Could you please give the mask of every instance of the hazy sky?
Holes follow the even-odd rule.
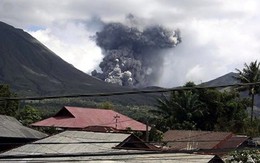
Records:
[[[42,1],[36,0],[0,0],[0,20],[11,25],[24,29],[44,44],[62,58],[84,72],[89,73],[98,66],[103,57],[100,48],[96,46],[91,36],[100,28],[97,17],[106,22],[124,22],[126,15],[130,13],[137,17],[140,24],[159,24],[173,29],[180,28],[182,39],[182,43],[172,50],[166,51],[166,55],[165,62],[161,65],[165,68],[158,85],[161,86],[171,87],[183,84],[188,81],[192,81],[199,83],[210,80],[235,70],[235,68],[242,68],[244,63],[253,61],[260,58],[260,1],[256,0],[148,0],[55,0],[46,0]]]

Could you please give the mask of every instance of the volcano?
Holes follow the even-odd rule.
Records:
[[[6,84],[10,85],[11,90],[20,96],[42,96],[74,94],[103,93],[124,91],[128,91],[131,89],[104,82],[81,71],[77,69],[70,64],[66,62],[45,46],[29,34],[21,29],[16,28],[0,21],[0,58],[1,56],[0,65],[0,84]],[[133,101],[146,100],[147,97],[140,95],[131,95],[125,99],[132,99]]]

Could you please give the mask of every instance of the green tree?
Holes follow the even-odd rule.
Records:
[[[260,162],[260,150],[256,149],[255,150],[249,149],[245,149],[247,150],[239,150],[233,151],[229,154],[233,157],[227,159],[226,162],[230,163],[235,162],[245,162],[243,163],[250,162],[256,162],[256,163]]]
[[[98,108],[104,109],[108,109],[113,110],[114,108],[114,107],[113,103],[109,101],[107,101],[100,103],[98,106]]]
[[[221,101],[220,94],[220,92],[216,90],[212,89],[207,89],[209,90],[204,89],[198,91],[199,96],[199,100],[205,104],[206,105],[206,109],[208,113],[208,115],[203,117],[204,125],[199,129],[206,130],[214,130],[215,126],[216,122],[217,124],[217,118],[218,120],[220,110],[222,110],[222,105],[220,101]]]
[[[17,100],[4,100],[0,101],[0,114],[11,116],[15,116],[18,108],[19,101]],[[0,85],[0,98],[7,98],[7,99],[12,97],[16,97],[16,94],[12,93],[10,90],[9,86],[7,85]]]
[[[196,85],[194,82],[190,81],[189,81],[185,83],[184,87],[195,87]]]
[[[235,78],[241,82],[244,83],[251,83],[260,82],[260,64],[257,60],[255,61],[250,63],[249,65],[245,63],[244,66],[245,66],[242,70],[236,69],[238,73],[238,76],[236,77]],[[259,84],[257,85],[252,85],[244,86],[240,87],[240,90],[246,90],[246,88],[249,92],[250,97],[251,95],[251,122],[253,121],[253,117],[254,111],[253,113],[254,104],[254,100],[255,94],[259,93]]]
[[[237,91],[225,91],[220,93],[220,102],[222,106],[218,109],[217,123],[214,125],[215,130],[226,131],[231,131],[237,133],[243,133],[246,126],[247,114],[246,109],[249,104],[248,100],[243,98],[244,99],[242,99]]]
[[[204,117],[204,123],[205,125],[200,129],[205,130],[216,130],[225,131],[242,132],[242,127],[245,123],[245,119],[247,118],[246,109],[248,105],[249,107],[249,103],[247,99],[241,99],[239,94],[237,91],[233,90],[226,91],[222,92],[215,89],[207,89],[209,90],[204,89],[199,91],[199,98],[206,106],[208,113],[208,115]]]
[[[23,109],[18,112],[17,111],[17,115],[16,117],[23,125],[28,126],[33,123],[40,120],[41,119],[42,119],[41,115],[42,115],[40,111],[32,107],[33,106],[26,105]]]
[[[167,128],[172,129],[195,129],[200,128],[201,124],[197,123],[196,122],[206,114],[205,106],[200,100],[199,102],[198,94],[196,94],[190,91],[175,91],[171,93],[170,98],[164,97],[160,99],[158,99],[158,109],[152,112],[156,113],[162,117],[161,122],[159,122],[160,126],[163,130],[167,130]]]
[[[174,91],[168,96],[164,96],[158,100],[158,105],[156,110],[152,111],[158,115],[157,126],[159,130],[165,131],[169,129],[188,129],[213,130],[229,131],[238,132],[243,132],[247,117],[246,110],[248,103],[247,99],[241,99],[238,92],[233,90],[221,92],[215,89],[201,89],[197,90],[193,88],[192,90],[178,91]]]

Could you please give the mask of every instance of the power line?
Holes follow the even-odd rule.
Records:
[[[195,149],[182,151],[178,150],[168,150],[148,151],[133,151],[135,150],[128,151],[130,150],[124,151],[102,152],[88,152],[68,153],[58,153],[30,154],[25,154],[3,155],[5,154],[0,155],[0,160],[5,159],[15,159],[20,158],[18,159],[25,158],[50,158],[59,157],[57,158],[66,157],[79,157],[86,156],[90,157],[107,156],[112,156],[135,155],[142,155],[151,154],[155,155],[160,154],[174,154],[179,153],[184,154],[182,153],[191,154],[195,154],[216,153],[220,152],[219,153],[229,152],[233,150],[240,151],[244,150],[248,150],[249,148],[236,148],[238,149],[230,148],[227,148],[223,149]],[[256,149],[254,150],[259,150],[259,148],[250,148],[250,151],[251,150]]]
[[[227,87],[237,87],[253,85],[259,85],[260,83],[260,82],[255,82],[257,83],[236,84],[227,85],[213,86],[202,87],[198,86],[192,87],[180,87],[168,89],[147,90],[140,90],[121,92],[102,93],[84,94],[74,95],[54,96],[31,97],[18,97],[4,98],[0,98],[0,101],[9,100],[39,100],[48,99],[67,98],[87,97],[110,96],[117,95],[136,94],[156,93],[170,92],[173,91],[187,90],[204,89],[211,89]],[[64,154],[48,155],[33,155],[35,156],[27,155],[23,156],[17,155],[14,157],[9,157],[12,158],[37,158],[56,157],[67,157],[71,155],[72,157],[83,156],[106,156],[110,154],[100,154],[94,155],[96,154],[82,153],[76,154],[68,154],[62,155]],[[81,143],[106,143],[104,142],[78,142]],[[184,142],[182,141],[172,141],[175,142]],[[5,157],[0,156],[0,159],[2,159]],[[110,143],[116,143],[114,142],[107,142]],[[215,140],[209,140],[212,141],[217,141]],[[59,144],[64,144],[62,143],[56,143]],[[143,154],[139,152],[138,154]],[[191,142],[189,141],[184,141],[187,142]],[[210,142],[208,141],[203,141],[206,142]],[[193,151],[189,151],[187,152],[191,152]],[[191,141],[194,142],[196,141]],[[222,148],[221,151],[223,150]],[[174,151],[177,152],[179,151]],[[122,154],[125,155],[127,154]]]
[[[203,86],[185,87],[166,88],[161,89],[151,90],[145,89],[141,90],[139,89],[130,91],[116,92],[97,93],[81,94],[64,95],[50,96],[45,96],[21,97],[2,97],[1,96],[0,101],[11,100],[39,100],[50,99],[69,98],[90,97],[101,97],[118,95],[122,95],[139,94],[157,93],[161,93],[175,91],[187,90],[206,89],[212,89],[230,87],[240,87],[254,85],[260,85],[260,82],[255,82],[253,83],[241,83],[224,85],[214,86]]]
[[[102,144],[107,144],[122,143],[122,141],[82,141],[78,142],[36,142],[27,144],[23,143],[0,143],[0,147],[2,145],[11,145],[15,144],[20,145],[18,144],[33,145],[50,145],[67,144],[97,144],[95,143]],[[153,144],[154,143],[161,143],[161,144],[165,143],[169,143],[184,142],[184,143],[187,142],[213,142],[222,141],[220,140],[205,140],[191,141],[185,140],[187,141],[168,141],[154,142],[148,141],[150,142],[143,141],[145,142],[134,142],[136,141],[130,142],[126,142],[129,144],[136,144],[149,143]],[[229,141],[227,142],[231,142],[233,141]],[[235,140],[234,141],[235,143]]]
[[[103,144],[109,144],[122,143],[122,141],[99,141],[97,139],[91,138],[84,138],[92,141],[88,141],[66,142],[36,142],[25,144],[27,145],[46,145],[71,144],[96,144],[94,143]],[[129,144],[141,144],[146,143],[155,144],[159,143],[157,144],[177,143],[194,142],[194,143],[205,142],[219,142],[224,140],[222,139],[213,139],[209,140],[178,140],[160,141],[138,141],[126,142]],[[1,142],[0,145],[20,144],[24,144],[25,143],[20,142],[14,143],[5,143]],[[83,137],[77,137],[63,136],[61,137],[71,138],[71,139],[75,138],[84,139]],[[237,140],[229,140],[226,142],[237,142]],[[99,139],[99,140],[105,140],[103,139]],[[260,147],[259,148],[260,150]]]

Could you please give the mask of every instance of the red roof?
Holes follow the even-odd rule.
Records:
[[[32,126],[58,127],[62,128],[81,129],[94,127],[101,126],[111,128],[115,130],[127,130],[127,128],[131,128],[131,130],[138,131],[145,131],[146,129],[146,125],[126,116],[112,110],[102,109],[87,108],[75,107],[64,106],[55,116],[49,118],[32,124]]]
[[[204,131],[200,131],[180,130],[170,130],[163,134],[165,135],[164,136],[163,141],[169,142],[167,144],[167,145],[170,149],[177,150],[184,150],[205,149],[226,149],[235,148],[239,147],[242,143],[246,141],[248,138],[247,136],[242,136],[234,135],[233,133],[229,132],[222,132]]]

